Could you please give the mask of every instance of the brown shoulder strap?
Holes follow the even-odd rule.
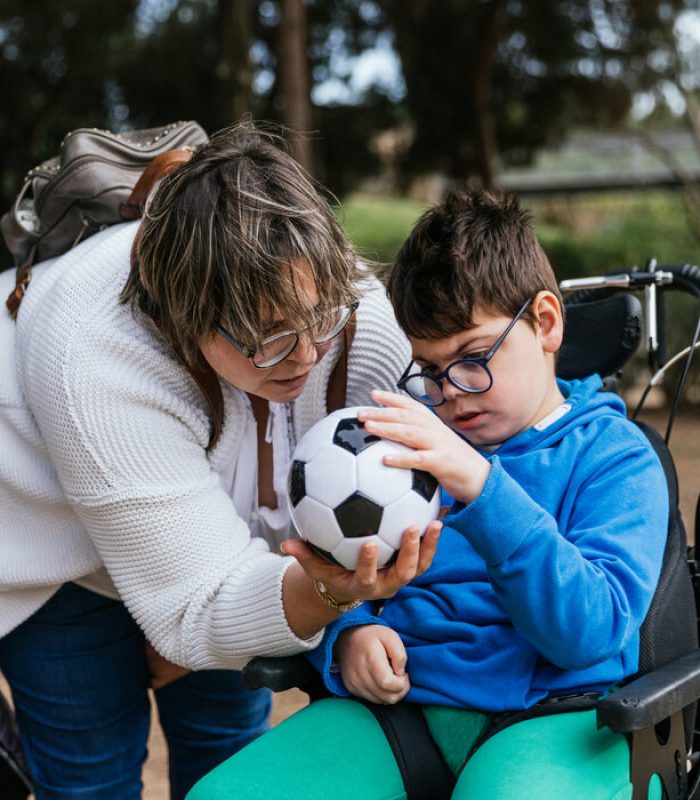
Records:
[[[223,423],[224,403],[222,388],[217,374],[204,357],[200,350],[197,354],[194,363],[189,361],[178,348],[174,348],[175,355],[191,376],[199,389],[209,409],[211,416],[211,428],[209,441],[206,449],[208,453],[216,444],[220,436]]]
[[[22,266],[17,268],[15,287],[6,300],[6,306],[12,319],[15,319],[20,305],[31,279],[31,269],[34,258],[34,249],[31,250],[28,260]]]
[[[327,397],[327,413],[346,407],[347,377],[349,351],[354,338],[356,326],[356,318],[354,314],[343,332],[344,339],[342,352],[339,360],[331,374],[328,386]]]
[[[125,220],[133,220],[138,219],[142,216],[146,201],[156,182],[172,172],[191,158],[194,151],[185,149],[178,149],[164,152],[154,158],[142,173],[134,187],[128,199],[120,205],[120,217]]]

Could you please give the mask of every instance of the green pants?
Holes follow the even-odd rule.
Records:
[[[625,738],[606,729],[597,730],[594,710],[534,718],[503,730],[485,742],[462,768],[464,758],[487,722],[487,716],[475,712],[430,706],[424,709],[431,732],[454,773],[461,769],[452,797],[456,800],[472,799],[505,800],[585,798],[591,800],[629,800],[631,793],[629,778],[629,748]],[[386,738],[373,715],[362,704],[346,699],[331,698],[312,703],[261,737],[207,775],[187,794],[187,800],[261,800],[265,798],[304,800],[399,800],[406,798],[401,776]]]

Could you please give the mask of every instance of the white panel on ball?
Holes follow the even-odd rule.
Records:
[[[397,549],[400,547],[402,535],[406,528],[417,525],[422,536],[428,524],[438,517],[440,506],[440,493],[438,489],[430,502],[426,501],[422,496],[414,491],[409,492],[384,509],[380,526],[378,532],[379,537],[390,546]]]
[[[374,542],[377,546],[377,566],[380,568],[385,566],[394,554],[394,549],[390,547],[382,541],[375,535],[370,536],[345,539],[331,551],[332,556],[347,569],[353,570],[356,568],[360,550],[362,546],[365,542]]]
[[[323,449],[305,465],[305,482],[306,494],[330,507],[335,507],[352,495],[356,488],[355,457],[349,452],[340,447],[329,445]]]
[[[305,496],[292,511],[292,517],[298,530],[304,533],[304,538],[319,547],[329,552],[343,542],[344,538],[340,530],[332,510],[326,506],[309,497]]]
[[[372,406],[356,406],[354,407],[350,407],[334,410],[329,416],[337,421],[340,419],[352,418],[356,418],[359,411],[366,409]]]
[[[326,417],[313,426],[301,439],[295,449],[294,454],[294,459],[302,461],[309,461],[324,447],[331,441],[337,424],[337,420],[330,417]]]
[[[407,447],[387,440],[383,440],[373,444],[356,457],[357,483],[358,490],[367,497],[383,507],[389,505],[411,489],[412,483],[412,476],[410,470],[388,466],[382,463],[384,455],[399,451],[411,451]]]

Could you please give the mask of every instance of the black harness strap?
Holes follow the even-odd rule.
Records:
[[[375,716],[389,743],[402,777],[408,800],[447,800],[451,795],[457,779],[445,761],[430,732],[420,705],[406,702],[385,706],[359,700]],[[464,763],[489,739],[507,728],[520,722],[543,716],[591,709],[595,707],[599,698],[599,693],[591,692],[547,699],[526,710],[496,714],[469,751]]]
[[[472,746],[464,760],[463,766],[486,741],[507,728],[519,723],[541,717],[557,714],[588,710],[595,708],[600,698],[600,694],[596,692],[586,692],[582,693],[548,698],[527,709],[516,711],[508,711],[495,714],[482,733]]]
[[[402,777],[408,800],[433,800],[450,797],[456,781],[455,777],[448,766],[431,735],[420,706],[412,703],[402,702],[395,705],[382,705],[361,701],[378,721],[391,747]]]

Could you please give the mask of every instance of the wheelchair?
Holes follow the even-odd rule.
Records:
[[[659,582],[642,629],[638,673],[613,692],[592,701],[590,695],[567,697],[566,702],[512,713],[512,723],[543,714],[595,706],[598,725],[626,735],[630,743],[630,774],[633,800],[646,800],[651,779],[657,775],[665,800],[700,798],[700,726],[696,726],[696,707],[700,697],[700,650],[698,646],[698,622],[700,615],[700,571],[693,546],[689,548],[679,508],[678,479],[668,443],[695,352],[700,346],[700,312],[689,346],[667,359],[666,297],[672,291],[690,294],[700,303],[700,267],[691,264],[658,266],[653,258],[641,269],[636,267],[595,277],[562,281],[566,318],[564,339],[557,364],[557,374],[564,379],[582,378],[595,372],[604,377],[604,390],[617,391],[623,369],[644,339],[651,378],[631,417],[648,437],[664,468],[669,492],[669,517],[667,539]],[[243,671],[243,684],[250,689],[265,687],[277,692],[296,687],[307,693],[312,701],[328,694],[319,676],[302,655],[280,658],[261,657],[253,659]],[[637,418],[652,388],[660,384],[669,369],[680,362],[683,366],[672,398],[665,437]],[[700,533],[700,495],[695,511],[695,531]],[[426,796],[438,800],[434,785]],[[407,786],[408,798],[421,795]]]

